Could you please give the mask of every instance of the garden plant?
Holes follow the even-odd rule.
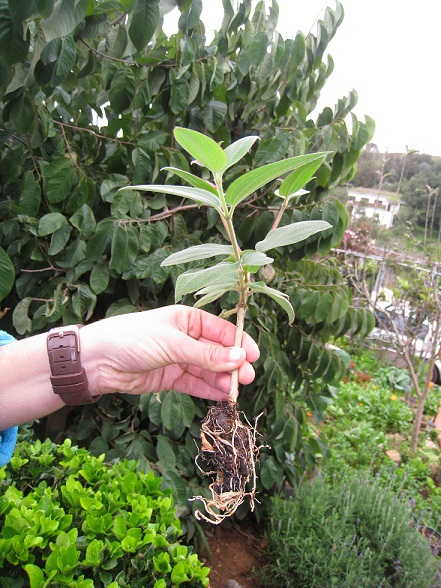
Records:
[[[174,134],[177,141],[194,159],[197,164],[211,173],[213,183],[182,169],[166,168],[185,180],[192,187],[163,185],[136,185],[131,189],[178,195],[214,209],[219,214],[228,243],[212,242],[198,245],[173,253],[162,262],[162,266],[177,265],[214,258],[221,258],[209,267],[188,270],[177,277],[175,291],[175,301],[181,300],[184,295],[193,293],[198,299],[196,306],[200,307],[213,302],[232,291],[236,295],[233,309],[221,311],[224,317],[237,314],[235,345],[241,346],[249,296],[258,294],[269,295],[287,312],[289,324],[295,319],[294,311],[287,295],[254,278],[260,268],[271,264],[274,260],[266,255],[267,251],[289,245],[302,244],[314,235],[332,228],[326,221],[316,220],[293,223],[278,227],[286,207],[301,194],[301,190],[325,159],[327,153],[315,153],[291,158],[265,165],[240,176],[224,190],[223,175],[249,151],[259,137],[245,137],[231,144],[224,150],[210,138],[190,129],[176,128]],[[210,408],[203,422],[201,431],[202,445],[200,454],[213,469],[215,480],[210,486],[212,497],[208,501],[201,497],[209,517],[196,510],[196,516],[214,523],[220,523],[227,516],[232,516],[247,495],[253,508],[256,485],[255,461],[258,451],[255,440],[256,431],[240,421],[237,405],[238,391],[238,370],[233,373],[228,402],[218,403]],[[235,208],[265,185],[287,172],[291,172],[282,181],[276,193],[281,199],[280,209],[269,232],[255,245],[255,249],[241,249],[234,223]],[[251,481],[251,489],[246,488]]]
[[[162,479],[151,471],[147,473],[138,470],[136,460],[123,460],[116,463],[104,463],[104,456],[92,457],[88,450],[76,447],[68,440],[57,446],[47,439],[45,443],[21,441],[9,466],[0,470],[0,586],[40,588],[47,586],[69,586],[79,588],[114,588],[125,586],[136,588],[170,588],[181,584],[201,588],[209,585],[208,569],[191,549],[181,543],[182,530],[170,490],[162,488]]]

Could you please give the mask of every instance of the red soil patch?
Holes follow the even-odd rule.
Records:
[[[252,572],[262,564],[261,553],[264,545],[263,540],[255,524],[245,523],[235,524],[224,523],[213,528],[208,537],[211,554],[211,559],[208,563],[211,569],[210,576],[210,588],[225,588],[229,580],[235,580],[243,588],[261,588],[258,575]]]

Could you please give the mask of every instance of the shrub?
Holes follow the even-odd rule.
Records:
[[[209,567],[204,567],[191,548],[180,544],[178,540],[181,530],[170,492],[161,488],[162,479],[151,472],[137,471],[137,461],[127,460],[104,463],[102,457],[92,457],[86,449],[78,449],[68,440],[58,447],[49,441],[32,443],[21,442],[8,468],[0,468],[0,586],[6,586],[39,588],[47,585],[85,588],[100,587],[115,588],[120,586],[163,588],[184,584],[195,587],[208,586]]]
[[[266,554],[269,562],[264,568],[263,585],[267,588],[278,586],[302,588],[352,588],[359,585],[368,588],[387,588],[434,587],[441,576],[437,575],[438,560],[431,552],[428,542],[415,530],[412,508],[405,502],[400,500],[389,487],[382,486],[378,479],[358,478],[353,477],[331,483],[319,478],[301,485],[296,496],[286,500],[278,497],[273,500],[269,527],[267,531],[268,546]]]

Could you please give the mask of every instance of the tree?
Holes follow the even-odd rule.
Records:
[[[225,147],[244,136],[257,135],[261,139],[239,167],[225,177],[226,186],[243,172],[283,158],[321,151],[330,152],[303,193],[295,197],[294,209],[282,215],[279,226],[299,220],[325,220],[333,227],[318,240],[288,247],[276,274],[271,267],[262,269],[262,278],[275,285],[283,280],[297,316],[291,328],[272,300],[249,308],[251,331],[259,340],[263,355],[257,382],[241,395],[241,407],[251,418],[265,408],[261,426],[272,449],[262,453],[261,483],[267,490],[287,477],[292,483],[322,449],[307,428],[306,409],[321,413],[331,396],[330,386],[345,372],[344,362],[325,345],[329,338],[341,336],[349,330],[363,335],[372,327],[370,313],[351,308],[351,294],[334,261],[315,262],[341,241],[348,218],[342,203],[329,197],[328,190],[351,179],[363,147],[373,136],[374,122],[368,117],[360,122],[351,112],[357,101],[355,90],[312,118],[320,92],[333,70],[333,60],[324,55],[344,16],[340,2],[317,23],[317,32],[285,40],[277,32],[278,5],[258,3],[253,13],[250,0],[241,1],[235,11],[230,0],[224,2],[225,15],[212,43],[207,45],[201,15],[202,1],[61,0],[32,2],[0,2],[0,81],[1,117],[0,290],[4,327],[21,335],[43,331],[57,322],[76,323],[171,303],[176,270],[159,265],[173,251],[214,239],[216,217],[175,195],[144,195],[120,188],[135,184],[173,184],[178,180],[166,169],[175,166],[189,172],[193,165],[173,139],[173,128],[180,126],[203,132]],[[193,421],[205,413],[199,401],[170,392],[161,398],[105,398],[97,408],[86,407],[72,416],[78,419],[68,434],[111,458],[123,455],[137,458],[146,467],[157,461],[167,483],[175,488],[180,503],[186,504],[187,491],[181,477],[199,485],[193,462],[195,453]],[[237,210],[238,234],[242,247],[258,241],[274,221],[277,182],[253,194],[254,213]],[[168,38],[160,28],[164,13],[177,6],[180,11],[179,30]],[[229,305],[221,298],[215,310]],[[344,121],[351,116],[351,132]]]
[[[439,268],[440,264],[439,255],[421,247],[417,242],[413,248],[422,250],[418,258],[399,259],[391,252],[385,252],[383,260],[377,269],[377,277],[374,288],[369,287],[366,270],[369,264],[349,263],[353,271],[349,270],[354,288],[364,302],[376,316],[377,329],[371,334],[391,353],[395,354],[395,359],[408,370],[413,393],[407,397],[407,401],[416,400],[415,417],[410,442],[410,449],[414,454],[417,450],[426,399],[430,391],[435,359],[439,356],[441,328],[441,306]],[[381,286],[386,272],[395,276],[393,289],[385,289]]]

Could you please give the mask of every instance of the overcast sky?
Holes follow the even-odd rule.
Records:
[[[346,17],[329,46],[329,52],[334,59],[335,69],[322,92],[319,107],[332,106],[352,89],[357,91],[359,100],[354,112],[361,120],[366,113],[376,121],[376,132],[373,140],[382,151],[405,152],[407,146],[420,152],[441,156],[441,0],[342,0]],[[298,29],[306,34],[311,30],[316,31],[315,22],[327,5],[335,8],[335,0],[278,0],[280,12],[278,30],[284,38],[294,38]],[[222,0],[204,0],[202,18],[208,30],[210,25],[218,27],[223,14]]]

